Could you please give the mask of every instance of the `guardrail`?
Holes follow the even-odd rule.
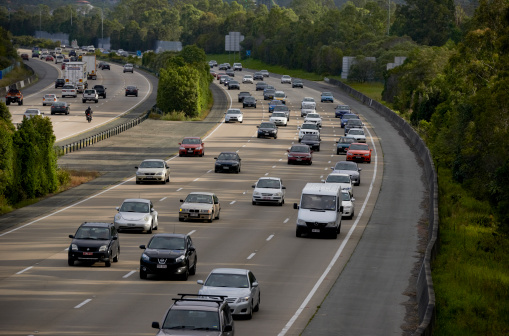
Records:
[[[17,89],[22,89],[26,86],[31,84],[37,81],[37,75],[36,75],[31,67],[25,64],[22,65],[27,69],[32,72],[32,75],[25,79],[21,81],[17,82],[5,87],[0,87],[0,95],[1,97],[5,97],[9,89],[9,87],[15,85]]]
[[[340,81],[333,79],[325,79],[325,81],[339,87],[344,91],[360,101],[388,119],[397,129],[401,130],[404,135],[414,147],[418,155],[422,159],[426,182],[428,183],[429,193],[428,206],[429,210],[428,215],[428,242],[427,246],[416,284],[419,322],[420,323],[413,335],[417,336],[422,335],[431,336],[434,328],[436,317],[435,296],[431,272],[431,264],[435,259],[438,252],[440,243],[438,239],[439,224],[438,207],[438,185],[436,172],[431,154],[425,143],[410,125],[402,118],[389,108],[357,91]]]
[[[119,134],[125,131],[138,125],[147,119],[151,112],[156,111],[156,107],[155,106],[141,115],[126,122],[93,135],[73,142],[69,144],[61,146],[55,146],[55,151],[56,149],[58,155],[63,155],[74,152],[92,145],[98,142]]]

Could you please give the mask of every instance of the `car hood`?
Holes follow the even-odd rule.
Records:
[[[184,254],[185,250],[173,250],[153,249],[149,248],[145,249],[144,253],[150,257],[157,258],[166,258],[173,259],[178,257]]]
[[[229,297],[231,297],[250,296],[250,289],[248,288],[237,288],[217,287],[203,286],[199,291],[200,296],[201,295],[226,295]]]
[[[218,160],[220,159],[216,160],[217,165],[218,164],[220,164],[224,165],[224,164],[228,165],[232,165],[238,163],[238,161],[234,160]]]
[[[282,192],[282,190],[273,188],[256,188],[255,187],[254,192],[265,193],[270,193],[272,194]]]
[[[72,240],[72,244],[75,244],[83,248],[84,247],[88,247],[97,248],[104,245],[108,245],[110,243],[110,239],[100,239],[102,240],[96,239],[76,239],[76,238]]]
[[[203,336],[220,336],[222,332],[218,331],[197,330],[175,329],[163,329],[158,332],[157,336],[194,336],[198,335]]]
[[[336,220],[337,212],[334,210],[330,210],[324,211],[304,209],[300,208],[302,209],[299,209],[298,218],[306,222],[333,222]]]
[[[212,208],[213,204],[205,203],[183,203],[180,208],[188,209],[192,209],[205,210]]]
[[[141,173],[147,174],[148,172],[149,174],[163,172],[164,170],[164,168],[138,168],[138,172]]]
[[[147,213],[125,212],[119,212],[119,213],[125,221],[126,220],[134,221],[139,220],[143,220],[143,218],[147,215],[151,215]]]
[[[351,150],[347,151],[353,154],[367,154],[371,153],[367,150]]]

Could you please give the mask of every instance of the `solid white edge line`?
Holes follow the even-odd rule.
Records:
[[[16,275],[20,274],[24,273],[24,272],[29,270],[33,268],[33,266],[30,266],[14,274],[18,274]]]
[[[131,271],[122,277],[124,278],[128,278],[129,277],[133,274],[137,272],[138,271],[132,270],[134,271]]]
[[[349,240],[361,218],[364,211],[370,198],[373,188],[377,173],[377,168],[378,158],[376,149],[371,133],[367,130],[370,136],[373,149],[374,149],[375,157],[374,163],[375,163],[373,175],[367,195],[362,207],[354,223],[343,241],[337,251],[333,258],[321,276],[317,281],[301,305],[292,317],[278,335],[279,336],[284,336],[290,329],[302,312],[307,306],[309,302],[316,292],[338,259]]]
[[[80,308],[91,301],[93,299],[88,299],[84,301],[78,305],[73,308],[78,309]]]

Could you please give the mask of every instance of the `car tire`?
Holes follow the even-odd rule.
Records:
[[[147,279],[147,273],[144,271],[140,269],[140,274],[139,272],[140,279]]]
[[[150,227],[147,231],[147,234],[152,234],[153,227],[153,223],[152,221]]]
[[[54,112],[51,112],[51,115],[54,115]]]
[[[337,231],[334,231],[330,234],[330,238],[333,239],[337,239],[338,233]]]
[[[277,135],[273,137],[275,138],[273,139],[277,139]]]
[[[185,271],[181,276],[181,280],[183,281],[187,281],[189,276],[189,266],[188,264]]]
[[[291,164],[291,161],[289,160],[288,159],[287,164]]]
[[[193,267],[189,270],[189,274],[191,275],[195,275],[196,274],[197,264],[197,258],[195,258]]]
[[[111,267],[111,261],[112,263],[111,255],[109,259],[105,261],[105,267]]]
[[[207,219],[207,221],[208,223],[212,223],[213,221],[213,219],[215,215],[214,213],[211,217],[212,218]]]
[[[253,200],[252,203],[252,205],[257,205],[258,203],[257,202]]]
[[[279,206],[283,206],[284,202],[284,200],[281,201],[283,202],[278,203]]]
[[[140,181],[136,181],[136,184],[141,184],[141,182]]]
[[[253,311],[253,307],[251,302],[250,310],[249,313],[245,315],[245,317],[247,320],[251,320],[252,319]]]
[[[168,174],[166,181],[167,182],[169,183],[170,181],[170,177]]]
[[[338,150],[336,151],[337,155],[340,155],[340,151]]]
[[[308,165],[312,165],[312,161],[310,161]]]
[[[219,209],[217,216],[216,215],[214,219],[219,220],[220,218],[220,211]]]
[[[86,103],[86,99],[85,101],[83,98],[82,103]]]
[[[183,222],[184,220],[184,218],[180,217],[179,218],[179,222]]]
[[[72,258],[68,258],[68,266],[74,266],[75,262],[76,261]]]
[[[119,247],[117,250],[117,254],[116,254],[114,258],[113,256],[113,262],[117,262],[119,261],[120,249]]]

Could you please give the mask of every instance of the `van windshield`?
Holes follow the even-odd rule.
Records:
[[[329,195],[324,195],[302,194],[301,205],[301,209],[318,210],[336,210],[336,197]]]

